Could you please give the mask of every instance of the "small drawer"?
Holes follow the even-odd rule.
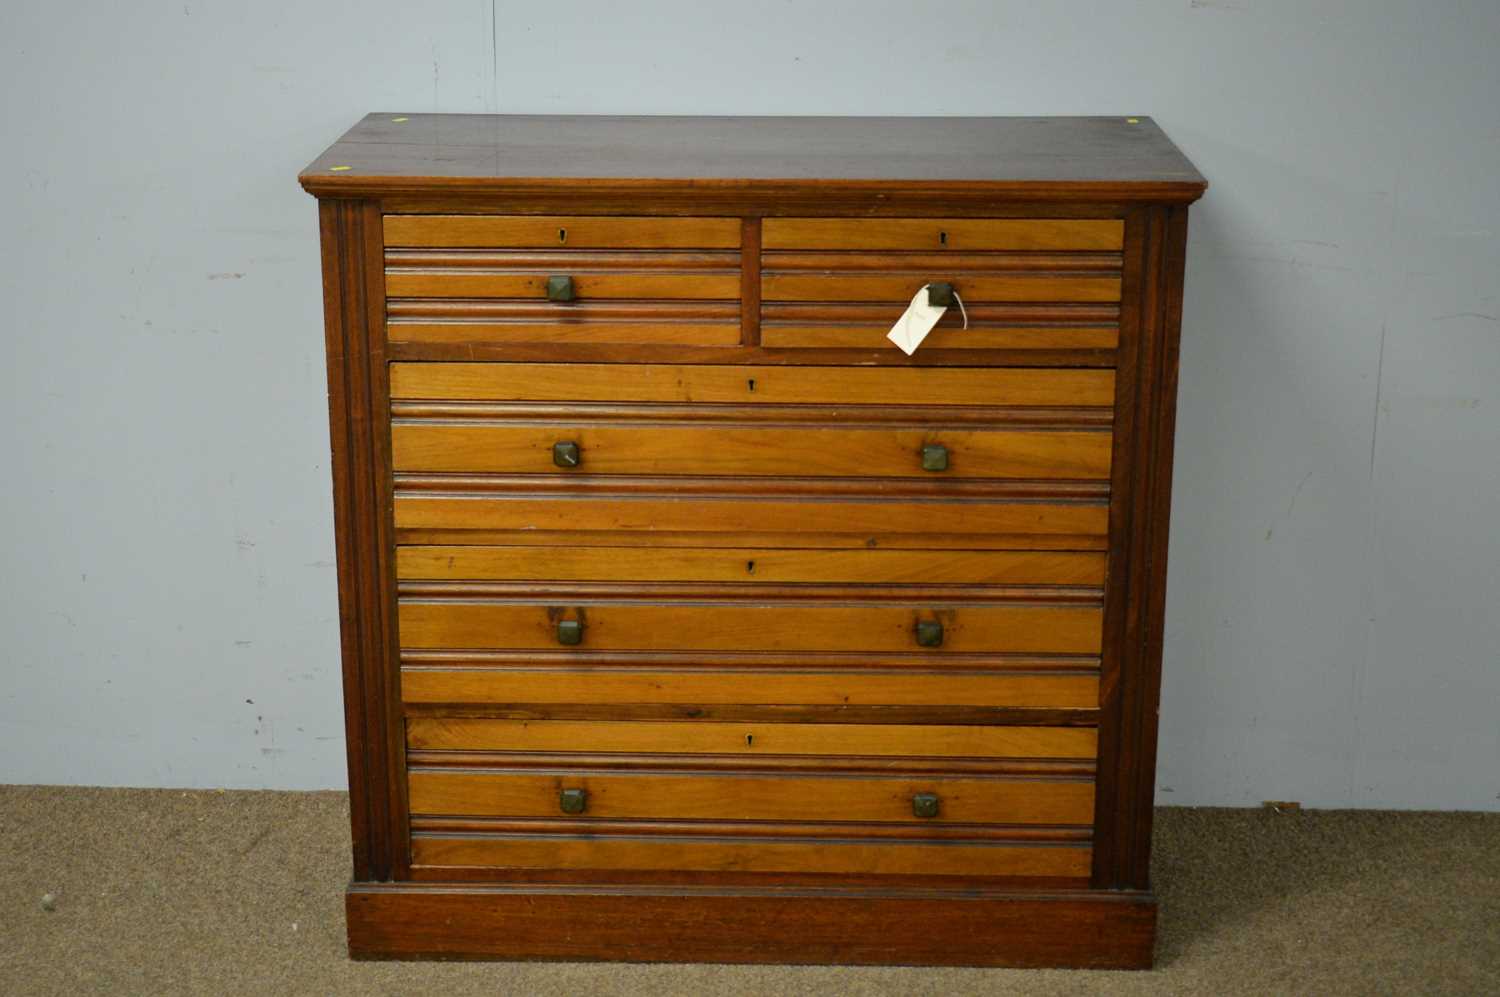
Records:
[[[535,819],[573,817],[624,820],[679,820],[1042,825],[1090,825],[1093,819],[1094,789],[1092,778],[1056,779],[903,774],[895,775],[810,774],[746,772],[643,772],[563,767],[541,770],[472,771],[414,768],[409,773],[409,803],[412,816],[472,816]]]
[[[522,342],[736,344],[740,341],[740,220],[725,218],[387,215],[384,224],[388,340],[394,343],[504,344]]]
[[[787,218],[765,220],[763,233],[761,342],[768,348],[846,347],[884,348],[885,334],[923,285],[938,282],[954,285],[964,308],[951,307],[922,350],[967,349],[1111,350],[1117,346],[1122,274],[1123,223],[1117,219],[847,219]]]

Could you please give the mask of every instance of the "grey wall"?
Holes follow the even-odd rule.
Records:
[[[1192,216],[1159,775],[1163,802],[1249,805],[1272,797],[1320,805],[1500,809],[1500,107],[1500,4],[1173,0],[1169,2],[785,3],[196,3],[169,3],[8,4],[0,15],[3,391],[0,395],[0,781],[230,787],[334,787],[344,783],[314,203],[295,186],[294,173],[366,110],[686,113],[1153,114],[1214,184]]]

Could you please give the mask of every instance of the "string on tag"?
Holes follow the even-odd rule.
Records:
[[[963,330],[967,330],[969,326],[969,321],[967,315],[966,309],[962,300],[956,289],[954,289],[953,294],[954,299],[959,307],[963,321]]]

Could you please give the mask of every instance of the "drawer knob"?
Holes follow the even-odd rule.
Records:
[[[917,644],[924,647],[938,647],[943,644],[944,636],[944,629],[941,622],[934,620],[921,620],[916,623],[915,633]]]
[[[556,639],[559,644],[572,646],[582,644],[584,626],[581,620],[559,620],[556,626]]]
[[[951,307],[955,302],[955,288],[952,283],[944,282],[928,282],[927,287],[929,305],[933,307]]]
[[[576,290],[572,276],[566,275],[555,275],[548,278],[546,287],[547,297],[550,301],[559,302],[573,302],[576,297]]]
[[[922,470],[934,472],[946,471],[949,466],[949,450],[941,444],[925,444],[921,449],[920,453]]]
[[[912,807],[914,815],[919,818],[929,819],[937,817],[939,812],[939,797],[932,793],[917,793],[912,796]]]
[[[587,790],[580,788],[565,788],[560,791],[559,800],[559,805],[562,812],[568,814],[580,814],[586,811],[587,803]]]
[[[552,450],[554,464],[559,467],[568,468],[578,467],[581,462],[581,453],[579,445],[572,441],[562,441],[554,443]]]

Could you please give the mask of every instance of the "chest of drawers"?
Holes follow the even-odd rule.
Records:
[[[1133,966],[1150,965],[1156,910],[1148,875],[1176,367],[1187,209],[1206,184],[1149,119],[729,119],[369,115],[299,177],[319,199],[354,863],[346,910],[353,956]],[[958,298],[910,358],[885,335],[923,286],[940,300]]]

